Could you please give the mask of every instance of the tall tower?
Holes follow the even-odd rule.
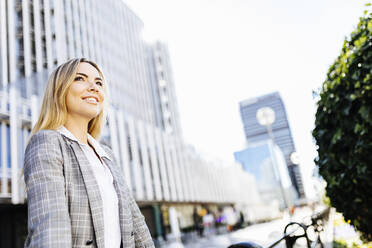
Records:
[[[171,133],[182,137],[182,133],[180,123],[179,114],[172,68],[168,48],[168,46],[163,42],[158,41],[148,46],[147,55],[147,59],[149,66],[149,76],[152,94],[153,96],[153,104],[154,108],[156,125],[167,133]]]
[[[273,93],[254,98],[251,98],[240,102],[240,112],[247,143],[252,143],[264,140],[270,139],[266,127],[259,124],[256,118],[257,110],[263,107],[269,107],[273,109],[275,113],[275,121],[272,125],[272,128],[275,144],[277,144],[283,153],[287,164],[291,180],[297,192],[299,197],[304,197],[304,190],[301,176],[299,166],[293,163],[290,158],[295,151],[295,148],[284,104],[278,92]]]

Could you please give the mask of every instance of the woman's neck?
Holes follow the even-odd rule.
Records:
[[[67,118],[67,120],[64,125],[64,127],[70,131],[80,142],[84,144],[88,144],[88,137],[87,132],[88,126],[88,122],[85,120],[80,119],[78,120],[70,118]]]

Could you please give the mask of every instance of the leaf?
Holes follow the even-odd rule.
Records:
[[[347,115],[345,116],[349,115],[351,106],[351,104],[349,104],[343,111],[344,115]]]
[[[364,105],[359,109],[359,111],[358,112],[364,120],[369,121],[369,116],[370,116],[369,114],[370,110],[369,112],[369,107]]]
[[[342,129],[340,128],[338,128],[336,132],[333,136],[331,142],[331,144],[334,144],[341,139],[342,135]]]
[[[357,123],[354,128],[354,133],[359,133],[363,130],[363,126],[358,123]]]
[[[367,28],[369,32],[372,32],[372,24],[370,21],[367,25]]]

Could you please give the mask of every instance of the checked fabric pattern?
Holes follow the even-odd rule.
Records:
[[[32,136],[25,153],[24,174],[27,191],[28,213],[28,236],[25,243],[25,248],[61,248],[71,247],[75,248],[88,247],[104,248],[104,230],[102,200],[98,186],[88,160],[77,142],[68,138],[53,130],[42,130]],[[104,162],[110,169],[114,179],[114,186],[118,195],[120,224],[123,247],[137,247],[150,248],[154,247],[152,239],[143,217],[125,182],[122,174],[115,160],[103,157]],[[112,152],[108,147],[103,148],[114,159]]]

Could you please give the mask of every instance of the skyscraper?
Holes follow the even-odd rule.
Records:
[[[259,141],[270,139],[269,135],[265,126],[260,125],[257,120],[256,115],[258,109],[265,107],[269,107],[273,109],[275,113],[275,122],[271,125],[275,144],[277,144],[283,153],[287,164],[291,180],[297,192],[299,197],[304,197],[304,191],[301,174],[298,166],[291,161],[291,155],[295,152],[295,148],[284,104],[278,92],[273,93],[254,98],[251,98],[240,102],[240,112],[244,130],[247,143],[253,143]]]
[[[168,133],[172,133],[178,136],[182,135],[180,122],[176,95],[175,94],[175,86],[169,53],[167,45],[163,42],[158,41],[148,46],[147,58],[149,65],[149,78],[151,87],[153,103],[155,115],[155,122],[158,127]]]

